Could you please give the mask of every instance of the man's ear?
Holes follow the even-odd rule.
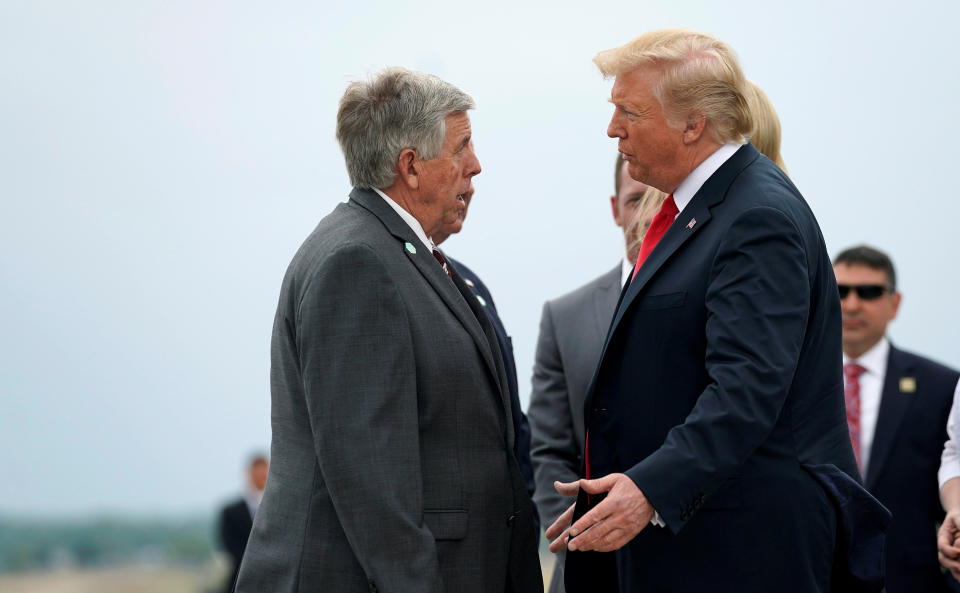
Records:
[[[398,178],[410,189],[415,190],[419,188],[420,176],[419,158],[416,152],[413,148],[408,147],[403,149],[398,157],[396,168],[398,174]]]
[[[688,116],[682,136],[684,144],[692,144],[699,140],[705,131],[706,125],[706,116],[701,112],[693,112]]]

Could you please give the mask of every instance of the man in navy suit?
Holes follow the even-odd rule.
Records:
[[[230,555],[232,570],[223,590],[227,593],[231,593],[234,589],[240,565],[252,528],[253,518],[262,498],[267,479],[269,462],[265,454],[255,454],[250,459],[248,465],[248,484],[243,496],[225,506],[221,511],[219,525],[220,538],[224,550]]]
[[[886,337],[887,326],[896,317],[901,298],[897,288],[895,269],[888,255],[869,246],[857,246],[843,251],[834,258],[833,265],[839,289],[843,319],[843,354],[848,420],[851,438],[866,488],[893,513],[888,532],[886,556],[887,593],[940,592],[960,590],[953,578],[940,570],[934,534],[937,524],[943,521],[944,513],[940,505],[937,472],[947,433],[946,427],[953,396],[960,373],[926,358],[895,348]]]
[[[495,331],[508,380],[514,428],[516,436],[515,455],[523,480],[532,499],[535,488],[534,475],[530,452],[531,448],[531,432],[528,420],[522,409],[519,399],[518,384],[512,341],[499,317],[492,295],[480,278],[464,264],[446,255],[446,261],[458,271],[479,302],[487,313]],[[432,237],[435,244],[439,246],[451,235],[460,231],[475,190],[472,183],[467,192],[463,193],[464,206],[456,223],[446,226]],[[540,527],[539,514],[533,504],[533,516],[538,534]]]
[[[644,34],[625,46],[600,53],[594,60],[604,75],[615,77],[610,99],[615,110],[606,133],[617,139],[631,177],[669,193],[644,239],[634,277],[622,293],[585,404],[585,480],[556,486],[563,494],[578,495],[577,503],[548,530],[554,552],[567,546],[566,591],[779,592],[807,593],[840,590],[842,579],[856,579],[864,591],[880,590],[883,516],[860,485],[844,414],[840,306],[830,260],[812,211],[784,172],[745,141],[755,127],[745,97],[746,81],[730,47],[710,36],[688,30],[666,30]],[[865,549],[862,538],[840,539],[839,529],[849,536],[870,532]]]

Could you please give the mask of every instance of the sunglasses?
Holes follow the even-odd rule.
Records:
[[[855,291],[859,299],[864,300],[874,300],[879,298],[887,291],[887,287],[883,285],[850,285],[838,284],[839,298],[842,300],[846,299],[852,289]]]

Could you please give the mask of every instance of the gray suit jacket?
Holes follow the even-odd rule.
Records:
[[[534,497],[543,527],[549,527],[575,500],[558,494],[553,486],[554,481],[570,482],[579,479],[584,440],[584,399],[602,350],[605,337],[614,313],[619,294],[622,265],[618,264],[615,268],[574,291],[544,304],[532,380],[532,391],[528,414],[532,435],[531,455],[534,466],[536,488]],[[557,557],[550,592],[563,591],[563,555]]]
[[[530,500],[513,455],[514,437],[507,383],[493,327],[470,291],[455,272],[450,279],[408,226],[376,192],[353,189],[350,199],[324,218],[295,255],[283,281],[273,332],[271,351],[272,432],[271,464],[264,498],[258,511],[238,579],[237,593],[351,592],[542,591]]]

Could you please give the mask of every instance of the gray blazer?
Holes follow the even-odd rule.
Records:
[[[237,593],[352,592],[543,591],[530,501],[513,454],[514,436],[506,378],[493,328],[473,294],[454,271],[451,280],[407,225],[376,192],[354,189],[349,200],[324,218],[295,255],[283,280],[271,345],[272,439],[270,473],[238,577]]]
[[[622,265],[618,264],[615,268],[572,292],[544,303],[532,382],[532,391],[528,414],[532,435],[531,453],[536,481],[535,500],[543,527],[549,527],[575,500],[557,494],[553,481],[569,482],[580,478],[584,439],[584,401],[587,389],[599,359],[608,328],[612,320],[619,294]],[[563,555],[557,557],[550,592],[563,591]]]

